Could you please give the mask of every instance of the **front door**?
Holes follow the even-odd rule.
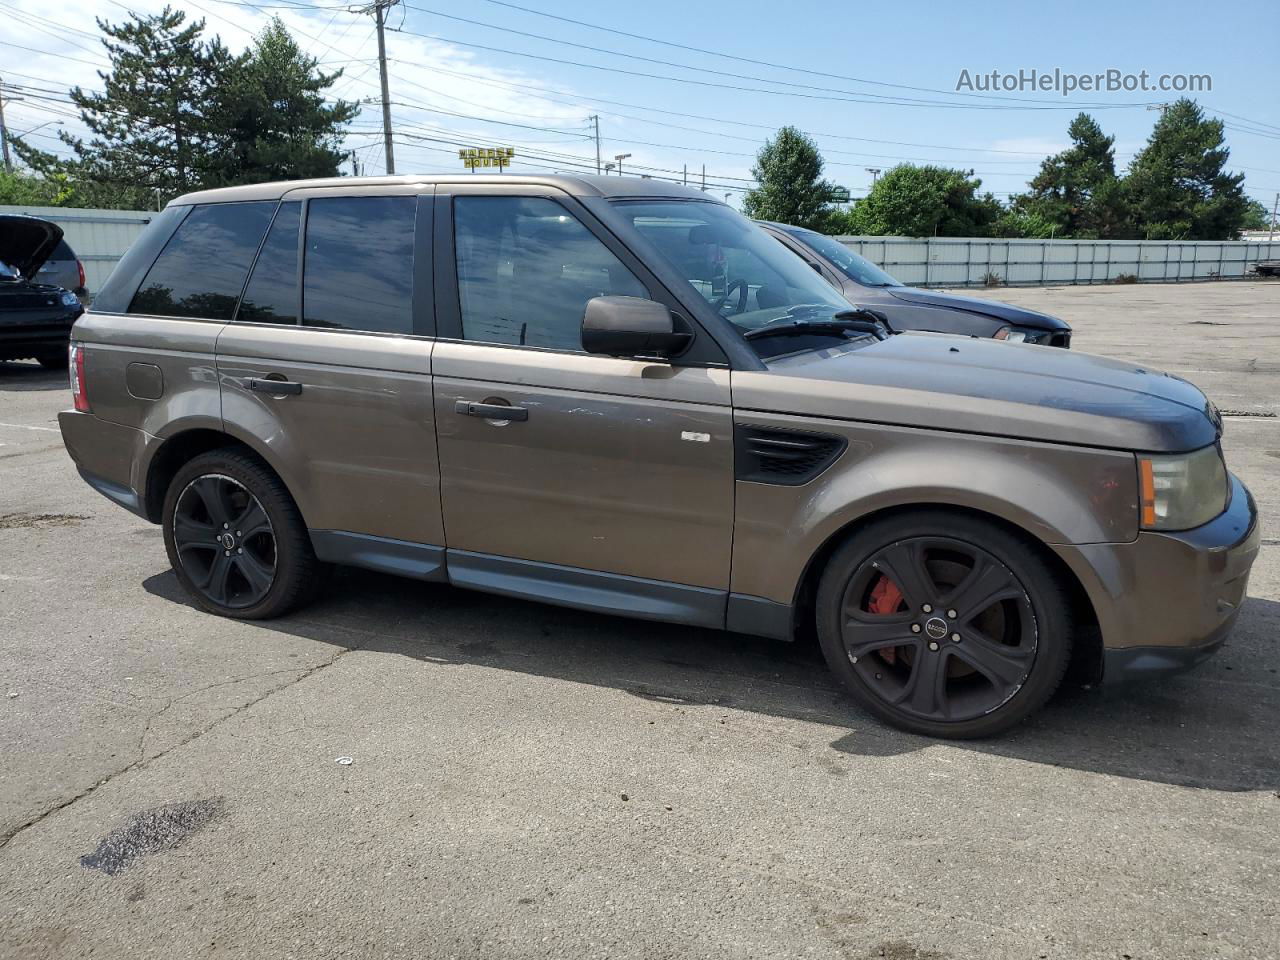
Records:
[[[216,348],[226,430],[261,445],[296,499],[319,557],[422,578],[443,577],[443,544],[431,385],[431,186],[384,188],[313,189],[286,195],[258,257],[234,321],[223,329]]]
[[[636,260],[569,196],[538,188],[458,188],[437,200],[437,310],[441,328],[432,363],[450,580],[480,589],[641,616],[722,626],[728,587],[733,510],[732,422],[728,370],[712,365],[684,366],[590,355],[582,350],[580,332],[585,303],[597,295],[627,295],[674,303]]]

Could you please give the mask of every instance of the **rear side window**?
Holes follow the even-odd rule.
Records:
[[[581,330],[587,300],[606,294],[647,298],[646,288],[610,250],[560,204],[545,198],[466,196],[455,198],[455,239],[463,339],[489,343],[533,346],[569,351],[582,351]]]
[[[231,320],[250,265],[271,219],[275,202],[258,202],[202,205],[195,207],[166,245],[147,275],[129,308],[128,313]]]
[[[52,261],[66,261],[77,259],[65,239],[59,241],[54,251],[48,259]]]
[[[266,323],[297,324],[297,285],[298,237],[301,202],[294,201],[281,204],[259,255],[236,316],[236,321]]]
[[[415,197],[366,196],[311,199],[307,211],[303,307],[305,325],[404,334],[413,334],[414,231],[417,201]]]

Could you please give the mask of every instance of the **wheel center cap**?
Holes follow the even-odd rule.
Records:
[[[230,550],[236,547],[236,540],[235,535],[229,532],[225,532],[219,536],[219,540],[224,549]]]
[[[935,640],[940,640],[947,636],[949,628],[947,622],[939,617],[931,617],[924,625],[924,629],[927,636]]]

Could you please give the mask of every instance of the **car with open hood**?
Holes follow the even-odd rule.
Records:
[[[322,564],[335,563],[576,608],[786,639],[815,635],[830,668],[865,709],[908,730],[965,738],[1001,732],[1043,706],[1066,675],[1107,683],[1189,667],[1219,647],[1237,619],[1261,536],[1254,499],[1223,462],[1220,414],[1195,385],[1149,368],[1071,351],[945,334],[890,332],[874,311],[858,309],[759,226],[697,190],[638,178],[507,174],[342,178],[210,190],[174,199],[130,248],[73,332],[72,407],[58,417],[66,446],[87,484],[162,528],[168,560],[195,603],[212,614],[249,620],[283,615],[314,597]]]
[[[893,329],[941,332],[1066,348],[1070,346],[1072,330],[1069,324],[1057,317],[994,300],[964,296],[907,286],[836,239],[815,231],[778,223],[760,221],[761,226],[842,293],[851,303],[869,307],[882,314]]]
[[[64,232],[57,225],[39,218],[4,214],[0,219],[0,361],[33,358],[46,367],[66,367],[71,326],[84,310],[79,299],[71,290],[34,279],[58,248]]]

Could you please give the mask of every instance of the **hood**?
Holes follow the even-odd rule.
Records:
[[[1217,411],[1197,388],[1181,378],[1132,364],[1056,348],[937,334],[905,333],[865,347],[846,346],[769,361],[769,371],[734,373],[734,406],[764,411],[892,424],[1133,451],[1166,452],[1190,451],[1214,442],[1221,430]]]
[[[1049,330],[1070,330],[1069,324],[1056,317],[998,301],[963,296],[904,286],[880,288],[890,295],[905,302],[961,310],[993,317],[1007,323]]]
[[[2,215],[0,219],[0,260],[18,269],[24,279],[30,280],[52,254],[63,236],[62,229],[51,222],[33,217],[14,215]]]

